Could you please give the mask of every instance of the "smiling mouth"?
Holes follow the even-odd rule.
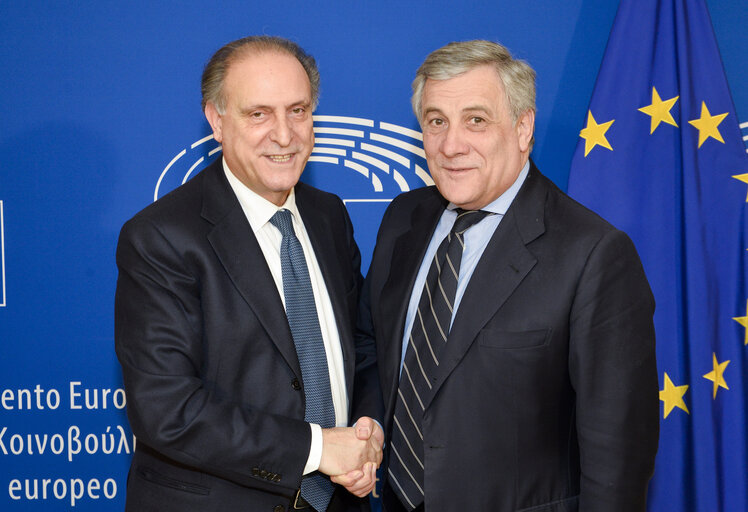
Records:
[[[268,158],[272,161],[276,163],[285,163],[291,160],[291,159],[293,155],[291,154],[288,154],[284,155],[267,155]]]

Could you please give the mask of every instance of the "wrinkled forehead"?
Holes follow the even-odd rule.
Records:
[[[223,93],[227,100],[233,98],[244,101],[261,101],[265,98],[271,98],[275,100],[282,100],[293,103],[311,101],[311,85],[307,74],[300,62],[293,55],[280,51],[265,50],[247,54],[235,60],[229,65],[224,83]]]
[[[508,110],[508,104],[502,82],[494,67],[490,66],[479,66],[454,77],[441,79],[428,78],[424,85],[421,103],[421,112],[425,115],[430,112],[435,111],[446,113],[455,113],[476,110],[488,111],[497,113]]]

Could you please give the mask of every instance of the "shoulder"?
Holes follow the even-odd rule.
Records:
[[[306,221],[311,215],[325,219],[336,226],[340,222],[347,228],[351,223],[347,210],[342,200],[335,194],[321,190],[305,183],[300,182],[294,187],[296,198],[296,203],[302,216]]]
[[[625,232],[621,231],[599,215],[578,202],[559,189],[553,182],[534,168],[517,197],[516,220],[525,239],[545,247],[556,247],[555,251],[551,250],[547,252],[557,258],[561,252],[584,262],[593,252],[598,252],[601,247],[615,247],[621,254],[638,261],[633,243]],[[537,238],[529,234],[542,234]],[[602,251],[609,255],[611,251]]]
[[[120,236],[133,235],[149,230],[156,230],[164,233],[195,230],[198,225],[205,222],[201,214],[203,209],[206,186],[206,180],[219,182],[222,176],[217,174],[214,166],[210,166],[182,185],[145,207],[125,223]]]
[[[297,202],[304,204],[314,205],[319,207],[336,209],[343,205],[342,201],[337,195],[322,190],[302,182],[298,182],[294,188]]]
[[[407,216],[416,211],[440,211],[444,209],[448,203],[441,195],[436,186],[432,186],[424,187],[401,193],[392,200],[385,213],[385,220],[389,217],[396,217],[401,218]]]
[[[544,210],[543,215],[546,229],[566,231],[569,236],[587,236],[598,237],[608,233],[618,231],[613,225],[599,215],[566,194],[551,180],[534,168],[535,172],[528,177],[529,186],[546,192],[540,196],[544,201]]]
[[[393,199],[391,204],[397,208],[408,208],[412,209],[418,205],[426,203],[426,204],[434,202],[446,205],[448,203],[443,198],[436,187],[433,184],[432,186],[422,187],[406,192],[400,194]]]

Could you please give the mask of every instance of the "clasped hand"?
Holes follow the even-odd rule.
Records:
[[[357,496],[364,497],[372,491],[376,483],[376,471],[382,460],[382,448],[384,441],[384,434],[380,426],[369,417],[361,417],[354,427],[342,427],[323,429],[323,447],[319,470],[323,473],[330,475],[332,481],[345,487],[348,491]]]

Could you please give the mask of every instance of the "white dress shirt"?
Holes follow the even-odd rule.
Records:
[[[346,392],[343,359],[339,335],[329,295],[318,263],[302,219],[295,202],[295,193],[292,188],[284,205],[279,207],[257,194],[242,183],[228,167],[224,158],[223,167],[227,178],[245,214],[263,253],[276,285],[279,295],[285,306],[280,255],[282,236],[279,230],[270,222],[270,218],[281,208],[291,211],[294,230],[304,252],[311,282],[327,359],[333,405],[335,410],[336,426],[343,427],[348,425],[348,403]],[[303,473],[307,474],[318,470],[322,453],[322,430],[318,424],[310,424],[312,435],[310,451]]]

